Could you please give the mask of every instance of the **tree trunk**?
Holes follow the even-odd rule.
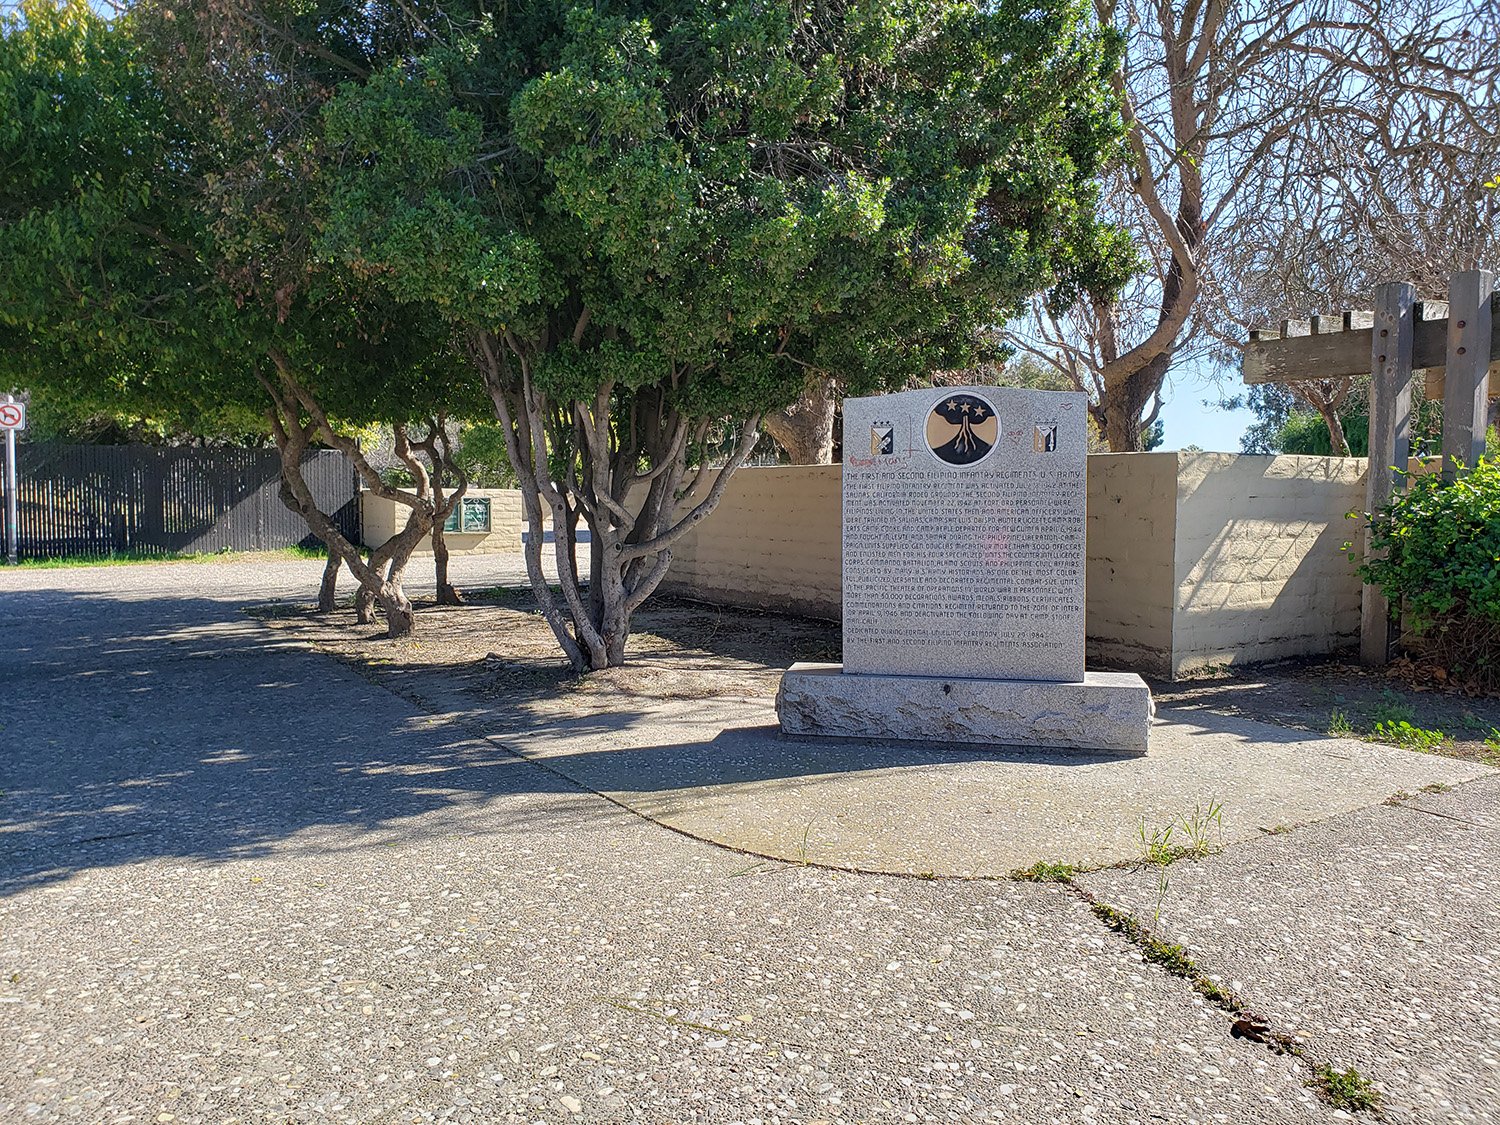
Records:
[[[451,583],[449,577],[450,553],[446,543],[444,523],[453,510],[460,507],[467,484],[467,476],[463,477],[456,491],[445,497],[441,483],[443,457],[433,437],[429,435],[428,441],[422,446],[429,452],[433,465],[432,495],[434,508],[430,534],[430,540],[433,552],[437,604],[457,606],[465,604],[461,594]]]
[[[355,613],[358,624],[371,625],[377,623],[376,606],[386,615],[387,637],[405,636],[415,628],[415,614],[411,603],[405,594],[402,582],[405,567],[416,544],[426,532],[421,511],[414,509],[405,528],[372,552],[361,568],[365,571],[355,596]]]
[[[302,474],[296,440],[284,443],[278,433],[278,446],[282,452],[282,477],[283,499],[290,495],[294,502],[289,505],[306,519],[313,530],[360,582],[356,597],[356,617],[361,624],[374,624],[373,608],[377,602],[386,613],[388,636],[395,637],[411,633],[415,620],[411,605],[397,581],[393,585],[381,571],[389,558],[404,546],[406,556],[410,556],[411,546],[425,529],[421,522],[421,509],[413,509],[407,528],[364,560],[357,548],[344,537],[328,515],[318,509]],[[329,565],[324,570],[324,587],[330,589],[329,574],[338,572]],[[277,428],[285,433],[278,417]]]
[[[410,447],[421,451],[428,458],[432,510],[431,537],[438,605],[463,605],[463,598],[449,580],[449,551],[446,544],[444,524],[453,511],[460,510],[469,483],[468,475],[456,458],[447,431],[448,420],[445,412],[441,411],[426,420],[428,431],[424,440],[410,442]],[[449,478],[456,479],[458,485],[451,491],[445,491]]]
[[[404,571],[412,550],[406,550],[402,556],[392,558],[387,573],[387,587],[395,596],[381,605],[387,615],[388,627],[388,636],[404,635],[411,632],[415,624],[415,615],[411,603],[404,593]],[[391,627],[392,614],[398,619],[399,631]]]
[[[1108,395],[1091,409],[1111,452],[1139,452],[1143,450],[1143,433],[1147,408],[1161,385],[1174,353],[1166,352],[1155,357],[1144,366],[1116,384]]]
[[[1319,404],[1318,409],[1329,431],[1332,452],[1334,456],[1347,457],[1351,455],[1349,446],[1339,411],[1333,404],[1324,402]]]
[[[416,622],[414,608],[403,594],[399,601],[386,601],[381,604],[387,619],[387,638],[397,638],[409,635],[414,632]]]
[[[377,623],[375,607],[378,603],[386,618],[387,638],[394,638],[408,635],[414,631],[416,622],[414,608],[401,587],[401,574],[397,570],[394,581],[383,581],[378,591],[362,585],[356,596],[356,616],[359,624],[372,625]]]
[[[355,602],[356,621],[362,625],[372,625],[376,623],[374,590],[365,585],[361,585],[356,593]]]
[[[320,585],[317,608],[317,612],[321,614],[331,613],[335,609],[337,581],[342,562],[337,552],[330,548]]]
[[[785,410],[766,415],[763,421],[764,429],[784,451],[790,464],[799,465],[828,464],[832,462],[834,422],[838,406],[836,387],[831,380],[821,377],[810,381],[798,401]]]
[[[430,531],[432,514],[423,508],[412,508],[405,527],[370,554],[369,566],[379,580],[360,592],[366,596],[362,606],[357,598],[356,606],[361,624],[373,624],[373,604],[377,602],[386,617],[388,637],[404,636],[413,631],[415,624],[414,608],[403,590],[404,571],[417,545]]]
[[[444,526],[442,522],[435,519],[431,534],[431,542],[434,558],[434,567],[438,604],[443,605],[458,606],[464,604],[463,598],[449,580],[449,565],[450,553],[446,543]]]
[[[282,463],[282,497],[308,521],[310,529],[335,552],[361,585],[355,608],[361,623],[372,623],[372,605],[377,602],[387,615],[387,636],[398,637],[410,633],[416,624],[412,607],[400,586],[400,573],[417,541],[429,532],[433,516],[428,473],[411,453],[404,422],[395,424],[396,452],[412,471],[419,490],[415,495],[385,484],[354,441],[338,432],[312,393],[298,382],[286,357],[272,348],[267,354],[276,366],[280,385],[257,376],[273,400],[267,414]],[[371,491],[409,506],[410,512],[405,528],[366,559],[319,507],[301,471],[301,460],[313,439],[320,436],[326,443],[348,456]],[[381,573],[389,560],[399,557],[401,563],[388,574]],[[303,423],[304,410],[311,420]]]
[[[760,417],[746,418],[726,462],[717,468],[704,463],[687,473],[688,450],[703,447],[715,419],[687,418],[676,409],[665,386],[627,389],[605,381],[591,400],[551,401],[531,377],[531,358],[540,347],[506,334],[476,333],[472,340],[518,482],[528,526],[525,556],[528,575],[538,606],[572,665],[579,673],[623,664],[632,615],[660,584],[670,565],[673,545],[716,509],[734,471],[745,461],[759,437]],[[590,528],[592,573],[586,590],[579,580],[576,537],[579,512]],[[541,566],[544,512],[550,514],[560,598],[550,585]],[[554,479],[558,459],[564,463],[563,480]],[[588,323],[584,314],[575,335]]]
[[[319,529],[324,525],[332,526],[331,518],[321,512],[322,520],[318,520],[310,508],[312,498],[309,492],[305,503],[291,485],[288,463],[300,465],[301,456],[307,445],[305,440],[287,438],[288,448],[282,449],[278,440],[278,449],[282,456],[283,466],[278,492],[281,501],[285,507],[303,517],[312,531],[324,544],[328,552],[328,557],[320,582],[316,613],[323,614],[332,612],[335,606],[337,579],[343,561],[338,546]]]

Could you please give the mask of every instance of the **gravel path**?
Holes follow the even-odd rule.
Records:
[[[1102,925],[1063,887],[843,875],[803,866],[754,861],[667,831],[434,718],[348,669],[243,616],[241,605],[310,594],[318,564],[274,562],[0,572],[0,677],[7,705],[0,784],[0,1121],[699,1122],[726,1125],[775,1121],[1300,1122],[1335,1118],[1304,1085],[1306,1065],[1228,1035],[1228,1018]],[[514,563],[464,560],[463,580],[474,584]]]

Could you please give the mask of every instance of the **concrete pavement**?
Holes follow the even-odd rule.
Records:
[[[1229,1035],[1227,1016],[1101,924],[1065,887],[852,874],[748,857],[671,832],[393,693],[241,614],[242,604],[312,593],[318,564],[221,564],[0,572],[0,677],[7,700],[0,791],[0,1119],[27,1121],[585,1121],[712,1122],[825,1121],[1294,1122],[1337,1119],[1305,1086],[1308,1064]],[[1483,936],[1491,900],[1481,874],[1496,845],[1487,835],[1444,896],[1466,995],[1493,988],[1496,970]],[[1478,1055],[1447,1072],[1452,1114],[1403,1087],[1394,1056],[1374,1049],[1357,1059],[1399,1110],[1423,1121],[1494,1120]],[[1410,826],[1379,818],[1349,864],[1404,855]],[[1274,897],[1280,882],[1275,865],[1246,874],[1235,901]],[[1495,788],[1484,782],[1455,792],[1493,821]],[[1270,1010],[1281,977],[1247,978],[1251,999]],[[1402,1048],[1407,1060],[1443,1050],[1417,1025]],[[1174,883],[1254,849],[1248,844],[1200,865],[1168,868]],[[1445,1004],[1444,973],[1422,979],[1432,1009]],[[1323,980],[1330,963],[1308,957],[1301,980]],[[1124,881],[1097,890],[1133,902]],[[1354,1056],[1331,1037],[1318,1048]],[[1274,841],[1296,849],[1301,831]]]

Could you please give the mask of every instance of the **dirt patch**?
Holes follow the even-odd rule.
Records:
[[[579,677],[568,667],[526,587],[503,587],[467,593],[469,604],[458,608],[419,603],[418,632],[393,641],[377,628],[357,625],[348,607],[322,618],[304,607],[281,604],[258,614],[341,659],[373,679],[430,709],[448,711],[484,709],[490,717],[526,722],[648,707],[651,702],[717,698],[774,698],[783,669],[798,661],[839,661],[841,631],[832,623],[661,597],[652,599],[636,616],[626,666]],[[1364,669],[1351,658],[1330,658],[1224,670],[1213,676],[1185,682],[1151,682],[1158,708],[1239,716],[1300,730],[1385,741],[1500,766],[1500,699],[1472,699],[1443,685],[1414,679],[1403,665],[1384,672]]]
[[[635,615],[626,666],[579,676],[568,665],[527,588],[505,587],[466,593],[467,605],[457,608],[419,602],[416,634],[392,640],[380,628],[358,625],[349,606],[320,617],[309,606],[281,605],[254,613],[275,626],[290,631],[406,697],[434,709],[460,710],[476,706],[529,719],[556,718],[636,707],[659,701],[705,698],[774,698],[784,669],[797,661],[837,661],[841,650],[839,628],[832,623],[661,597],[653,599]]]
[[[1364,669],[1351,657],[1280,662],[1243,669],[1227,669],[1211,677],[1181,682],[1151,681],[1158,709],[1198,710],[1240,716],[1302,730],[1385,741],[1455,757],[1500,765],[1500,698],[1469,698],[1460,691],[1413,677],[1410,667],[1402,663],[1383,670]],[[1441,741],[1424,738],[1420,732],[1441,736]]]

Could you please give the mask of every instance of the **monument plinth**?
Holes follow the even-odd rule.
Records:
[[[1084,656],[1087,405],[1083,394],[1004,388],[933,388],[843,402],[843,665],[795,665],[785,674],[776,707],[785,733],[1081,748],[1144,753],[1152,710],[1149,689],[1137,675],[1085,672]]]

